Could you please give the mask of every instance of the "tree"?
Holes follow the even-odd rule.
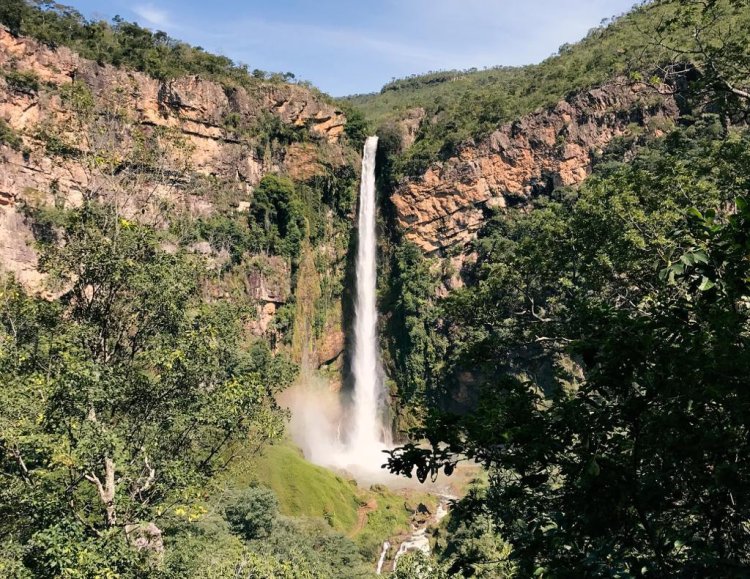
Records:
[[[342,103],[342,109],[346,117],[346,124],[344,128],[346,135],[356,148],[361,149],[364,145],[366,138],[371,134],[369,124],[360,110],[346,103]]]
[[[254,486],[232,495],[225,509],[225,517],[235,531],[248,540],[266,537],[271,533],[275,521],[278,515],[278,501],[274,493],[269,489],[259,486]]]
[[[487,504],[487,487],[478,481],[474,481],[463,498],[454,503],[445,527],[445,538],[438,538],[435,549],[435,555],[451,577],[480,577],[507,578],[515,576],[515,567],[510,560],[512,549],[508,542],[503,538]]]
[[[233,457],[229,445],[251,435],[256,445],[281,434],[284,417],[273,399],[279,385],[264,384],[262,372],[246,361],[241,350],[241,316],[235,307],[201,304],[199,286],[202,265],[184,252],[168,253],[161,249],[155,229],[129,221],[116,213],[112,205],[87,202],[80,208],[58,216],[56,230],[60,236],[44,248],[41,265],[58,284],[59,302],[48,304],[26,296],[15,284],[8,284],[2,295],[0,341],[3,345],[0,361],[6,379],[0,421],[3,450],[3,534],[30,546],[25,564],[40,576],[54,575],[65,557],[92,555],[89,565],[123,570],[134,564],[132,560],[161,550],[160,530],[153,523],[183,499],[181,493],[201,485]],[[141,555],[128,544],[141,544]],[[150,538],[141,543],[145,526]]]
[[[509,560],[519,566],[519,575],[632,576],[743,576],[750,564],[745,522],[750,516],[750,503],[744,499],[750,489],[750,398],[748,394],[750,318],[750,263],[748,258],[748,132],[731,129],[726,136],[710,122],[679,130],[641,152],[630,164],[604,167],[581,187],[578,201],[542,202],[531,214],[500,216],[491,222],[478,242],[477,283],[442,302],[442,322],[452,339],[442,381],[455,384],[455,370],[469,366],[479,375],[476,407],[467,415],[450,414],[428,404],[426,426],[413,432],[414,439],[430,441],[429,448],[409,444],[393,454],[391,468],[410,477],[415,466],[420,479],[444,469],[449,473],[466,456],[488,467],[491,487],[482,502],[503,537],[514,547]]]
[[[0,23],[1,23],[8,27],[9,31],[14,35],[20,34],[22,25],[25,15],[28,10],[28,6],[24,0],[6,0],[0,7]]]
[[[450,576],[497,578],[514,576],[513,564],[508,561],[511,551],[510,546],[501,537],[495,524],[490,515],[485,514],[478,516],[470,521],[462,521],[453,531],[451,542],[454,547],[448,559],[448,571]]]
[[[407,553],[398,559],[396,570],[389,575],[389,579],[443,579],[448,577],[448,574],[440,567],[438,563],[420,551]]]
[[[702,96],[714,99],[714,104],[726,109],[736,108],[739,101],[745,109],[750,99],[750,53],[747,41],[747,27],[749,23],[750,2],[746,0],[658,0],[653,6],[664,14],[656,29],[655,45],[667,51],[665,60],[669,63],[662,67],[667,78],[683,74],[685,65],[695,65],[699,70],[702,78],[694,84],[702,88]],[[674,42],[674,30],[685,30],[690,32],[687,42]]]
[[[255,190],[249,215],[251,232],[255,251],[268,251],[294,259],[299,256],[303,239],[307,233],[304,208],[291,181],[285,178],[274,175],[266,175]]]

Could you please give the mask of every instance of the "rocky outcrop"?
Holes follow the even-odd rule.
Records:
[[[99,64],[81,57],[65,47],[52,48],[28,38],[12,36],[0,26],[0,67],[6,70],[33,72],[42,83],[59,87],[77,80],[85,82],[97,96],[107,96],[134,115],[134,121],[163,127],[177,127],[186,134],[211,139],[222,139],[226,133],[224,123],[228,114],[235,113],[246,120],[257,118],[265,112],[275,115],[284,123],[308,128],[312,134],[333,143],[337,142],[343,132],[346,120],[342,112],[305,87],[300,86],[259,81],[249,89],[240,86],[228,87],[195,76],[163,82],[141,73]],[[12,116],[12,108],[4,107],[2,114],[18,128],[49,114],[34,103],[33,92],[23,93],[30,98],[20,104],[25,113]],[[65,110],[57,113],[68,114]]]
[[[345,332],[340,328],[331,328],[320,338],[318,346],[318,364],[322,366],[331,364],[337,360],[343,353],[345,348]]]
[[[425,109],[421,107],[411,109],[407,110],[398,123],[401,134],[401,143],[403,148],[407,149],[413,145],[415,141],[421,125],[426,115]]]
[[[34,239],[29,225],[24,217],[12,207],[0,207],[0,260],[3,269],[13,273],[22,285],[32,288],[41,288],[42,276],[37,269],[38,259],[37,255],[33,248]]]
[[[76,206],[87,193],[117,190],[116,175],[126,167],[142,169],[140,176],[122,188],[123,213],[150,217],[146,203],[166,204],[194,216],[210,215],[220,203],[248,208],[254,186],[269,172],[281,173],[302,181],[347,162],[344,146],[339,142],[347,119],[335,106],[313,91],[303,86],[249,80],[247,86],[226,86],[194,76],[162,82],[147,75],[90,61],[64,47],[52,48],[28,38],[16,38],[0,26],[0,119],[20,139],[20,146],[0,145],[0,268],[15,273],[29,289],[40,289],[31,226],[22,207],[49,204]]]
[[[456,156],[432,166],[421,177],[405,180],[392,196],[398,223],[409,240],[415,243],[427,254],[470,241],[485,221],[485,208],[524,205],[537,193],[555,188],[580,184],[591,171],[592,161],[615,138],[626,135],[636,126],[660,133],[661,120],[677,118],[679,111],[674,98],[661,96],[645,85],[627,83],[623,81],[580,93],[548,110],[541,110],[501,127],[481,142],[464,144]]]
[[[255,256],[247,267],[247,273],[245,277],[245,293],[254,299],[262,302],[278,304],[286,303],[291,295],[290,280],[291,273],[287,260],[278,256]]]

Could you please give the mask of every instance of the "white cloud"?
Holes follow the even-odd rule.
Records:
[[[168,12],[151,4],[146,5],[138,5],[133,8],[133,12],[147,23],[156,27],[170,27],[172,24]]]
[[[526,64],[539,61],[553,53],[561,43],[577,41],[601,18],[626,9],[634,0],[522,0],[384,0],[364,18],[357,7],[328,12],[307,10],[307,0],[280,0],[289,10],[251,10],[249,6],[229,12],[219,7],[214,11],[201,4],[201,9],[169,11],[171,0],[134,0],[144,2],[131,9],[145,25],[163,30],[212,51],[265,70],[290,70],[335,94],[376,90],[391,77],[442,69]],[[342,2],[321,0],[323,6]]]
[[[408,62],[420,66],[436,66],[452,57],[451,53],[412,43],[403,42],[383,35],[374,35],[358,29],[339,26],[333,27],[309,24],[252,19],[235,24],[235,29],[215,36],[220,40],[236,48],[249,45],[264,46],[275,45],[292,46],[296,49],[303,47],[317,51],[323,46],[332,49],[350,52],[367,52],[391,61]]]

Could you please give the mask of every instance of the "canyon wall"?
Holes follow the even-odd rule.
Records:
[[[578,185],[590,174],[593,161],[614,139],[645,130],[657,135],[668,122],[678,117],[680,111],[673,97],[662,95],[649,86],[620,81],[577,94],[551,108],[539,111],[502,126],[481,141],[462,145],[455,156],[443,162],[435,163],[421,176],[404,180],[392,195],[398,225],[408,238],[430,256],[453,246],[463,246],[472,239],[485,221],[485,208],[526,205],[535,194],[561,187]]]
[[[249,79],[241,85],[226,85],[193,76],[163,81],[135,71],[95,63],[64,47],[52,48],[29,38],[15,37],[0,25],[0,253],[0,269],[14,274],[28,290],[51,295],[39,270],[31,207],[76,207],[89,195],[116,197],[119,212],[166,230],[180,220],[248,212],[255,186],[269,173],[279,174],[300,183],[332,175],[344,167],[358,167],[358,155],[343,138],[346,118],[330,99],[305,86]],[[276,256],[244,256],[242,266],[208,289],[210,299],[219,299],[234,291],[258,306],[258,316],[249,331],[258,335],[266,332],[278,308],[287,303],[294,292],[290,263]],[[333,264],[332,276],[342,276],[346,242],[329,237],[319,249]],[[204,242],[193,242],[189,250],[202,255],[217,269],[228,269],[228,255]],[[327,362],[336,357],[343,347],[343,338],[334,344],[329,339],[320,347]],[[340,314],[331,314],[329,335],[339,335]]]

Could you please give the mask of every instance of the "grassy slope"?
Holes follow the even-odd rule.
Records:
[[[325,518],[337,531],[351,536],[366,557],[376,556],[384,540],[407,533],[410,529],[411,516],[416,505],[422,502],[433,508],[437,501],[426,493],[414,491],[392,491],[379,485],[368,489],[359,487],[355,481],[346,479],[330,470],[312,464],[305,460],[300,450],[288,441],[266,448],[261,457],[245,460],[239,459],[225,478],[234,487],[241,487],[258,482],[272,489],[278,497],[281,513],[288,516]],[[366,523],[359,529],[360,508],[367,510]],[[367,509],[368,505],[377,505],[374,511]]]
[[[501,92],[508,95],[506,115],[509,119],[536,109],[540,106],[556,102],[571,91],[599,83],[632,69],[638,69],[644,54],[648,54],[651,60],[656,60],[657,47],[649,47],[647,38],[642,31],[652,29],[664,10],[645,7],[618,17],[607,26],[592,29],[586,38],[575,44],[561,47],[561,51],[538,64],[521,67],[500,67],[484,70],[438,72],[399,79],[386,85],[380,93],[353,96],[343,99],[356,105],[375,123],[391,118],[399,112],[414,106],[428,106],[434,101],[446,106],[470,96],[482,97],[491,92]]]
[[[269,447],[256,466],[258,481],[274,490],[278,498],[282,514],[293,516],[305,516],[326,518],[336,530],[347,533],[357,524],[357,511],[361,504],[360,496],[361,492],[353,481],[349,481],[326,469],[307,462],[297,448],[288,443]]]

